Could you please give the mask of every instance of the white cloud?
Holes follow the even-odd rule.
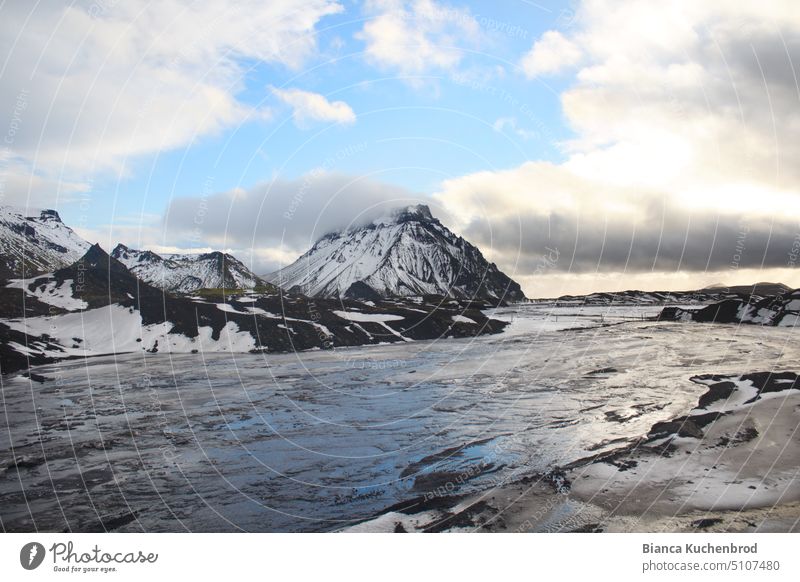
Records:
[[[102,170],[124,171],[131,157],[181,146],[240,123],[269,114],[238,101],[245,61],[255,60],[297,69],[316,52],[315,26],[322,17],[342,10],[333,0],[311,0],[300,5],[290,0],[198,3],[187,0],[142,3],[92,2],[5,3],[0,20],[0,62],[4,63],[0,88],[0,110],[12,117],[22,91],[27,96],[10,151],[15,163],[25,165],[30,173],[58,179],[85,179]]]
[[[538,139],[540,137],[538,132],[519,127],[516,118],[512,117],[503,117],[497,119],[492,126],[494,130],[500,133],[504,133],[509,132],[524,140]]]
[[[356,116],[351,107],[343,101],[330,102],[326,97],[320,94],[294,88],[286,89],[272,88],[272,92],[278,99],[292,107],[294,123],[300,127],[305,127],[312,121],[333,122],[347,124],[355,122]]]
[[[409,3],[398,0],[374,0],[367,3],[367,12],[370,16],[357,38],[364,41],[366,58],[379,68],[402,75],[419,75],[434,71],[446,71],[454,69],[462,59],[462,45],[476,42],[481,33],[479,24],[466,8],[455,8],[429,0],[415,0]]]
[[[0,153],[0,205],[9,205],[22,208],[30,207],[39,208],[57,208],[59,204],[73,202],[81,198],[91,190],[91,184],[84,182],[74,182],[67,179],[51,178],[32,172],[29,165],[14,159],[4,158]]]
[[[578,5],[573,27],[566,33],[545,34],[531,53],[528,73],[554,72],[570,61],[578,66],[573,84],[560,95],[564,116],[575,136],[562,145],[563,162],[529,162],[517,168],[480,172],[444,182],[435,198],[458,219],[457,229],[483,247],[504,268],[519,263],[518,277],[527,281],[546,245],[560,244],[562,259],[552,280],[581,282],[583,292],[609,285],[595,273],[614,273],[619,286],[630,287],[646,281],[662,286],[670,275],[690,287],[701,284],[707,271],[724,282],[782,277],[791,283],[789,253],[800,232],[800,142],[795,138],[800,127],[800,95],[794,66],[800,59],[800,14],[792,2],[774,2],[766,9],[762,2],[655,2],[586,0]],[[498,120],[498,128],[514,129],[509,121]],[[574,47],[567,50],[544,51],[559,45]]]
[[[560,32],[552,30],[544,33],[535,43],[531,49],[523,58],[520,64],[526,76],[532,78],[544,75],[557,73],[568,67],[576,65],[582,57],[582,51],[577,45],[563,36]]]

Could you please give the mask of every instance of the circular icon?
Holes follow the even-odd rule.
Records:
[[[43,545],[37,542],[30,542],[23,546],[20,552],[20,562],[23,568],[27,570],[33,570],[40,566],[44,559],[45,555],[45,549]]]

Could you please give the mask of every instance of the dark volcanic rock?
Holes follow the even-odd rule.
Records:
[[[692,317],[693,321],[701,322],[722,323],[730,323],[738,321],[737,315],[742,305],[742,301],[737,299],[728,299],[706,307],[692,313]]]
[[[695,310],[687,310],[676,307],[665,307],[657,318],[663,321],[691,321],[703,323],[744,324],[751,324],[769,326],[795,326],[800,325],[800,289],[772,296],[762,297],[755,295],[740,295],[728,298]]]
[[[796,390],[800,389],[800,377],[796,374],[792,372],[757,372],[740,376],[742,380],[749,380],[758,390],[758,394],[746,403],[751,403],[759,399],[762,393],[779,392],[785,390]]]
[[[382,298],[380,294],[367,284],[361,281],[356,281],[346,291],[343,296],[343,298],[366,301],[380,301]]]
[[[281,352],[306,350],[311,348],[334,349],[338,347],[450,337],[466,337],[503,331],[507,323],[487,318],[480,310],[489,304],[434,297],[412,302],[394,300],[371,303],[344,299],[315,299],[299,296],[276,294],[231,295],[223,290],[204,293],[202,299],[171,295],[136,278],[122,263],[94,244],[74,265],[58,270],[50,277],[34,280],[31,288],[46,282],[66,286],[65,281],[71,281],[72,297],[86,301],[89,310],[115,304],[139,313],[143,325],[171,323],[169,334],[181,334],[189,338],[197,338],[201,327],[211,328],[211,340],[218,340],[223,329],[232,321],[239,331],[247,332],[254,338],[257,351]],[[64,349],[46,337],[30,337],[0,322],[0,369],[5,373],[60,359]],[[23,296],[22,290],[3,288],[0,292],[0,302],[9,303],[7,312],[18,316],[57,315],[65,311]],[[454,322],[456,315],[467,317],[475,323]],[[395,316],[397,320],[377,321],[388,314]],[[30,346],[36,344],[32,350],[18,349],[14,346]]]
[[[673,421],[661,422],[654,424],[651,428],[648,437],[654,439],[672,435],[677,435],[683,437],[688,437],[701,439],[704,435],[703,431],[694,421],[684,417],[683,419],[677,419]]]
[[[706,408],[711,404],[719,400],[725,400],[731,396],[735,388],[735,384],[731,382],[719,382],[709,385],[708,391],[700,397],[698,404],[698,408]]]

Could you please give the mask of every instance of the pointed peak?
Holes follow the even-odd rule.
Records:
[[[51,221],[55,222],[62,223],[62,221],[57,211],[52,209],[45,209],[40,212],[40,220],[45,221]]]
[[[59,271],[76,269],[79,271],[83,270],[100,271],[110,271],[114,273],[128,273],[127,267],[121,262],[115,258],[110,256],[99,244],[94,243],[87,251],[76,263]]]
[[[426,221],[435,220],[428,205],[424,204],[418,204],[406,207],[399,212],[399,216],[407,217],[410,219],[416,219]]]
[[[161,256],[152,251],[132,249],[121,243],[119,243],[112,251],[111,256],[116,259],[122,260],[123,262],[131,260],[144,263],[151,262],[160,262],[164,260]]]
[[[306,294],[323,297],[349,297],[360,298],[431,295],[437,295],[486,299],[493,302],[513,301],[525,298],[520,286],[487,260],[477,248],[451,231],[436,218],[425,203],[388,210],[371,222],[353,223],[347,230],[326,234],[294,263],[268,276],[268,280],[290,290],[298,285]]]
[[[397,223],[412,221],[433,221],[434,218],[428,205],[421,204],[420,204],[397,208],[392,210],[389,221]]]
[[[90,268],[94,269],[100,267],[108,268],[113,263],[121,264],[117,260],[112,258],[98,243],[94,243],[86,252],[86,253],[73,264],[56,272],[60,272],[65,270],[78,269],[83,270]]]
[[[129,247],[119,242],[112,251],[111,256],[115,258],[119,258],[122,254],[130,251]]]
[[[229,261],[231,258],[229,254],[218,251],[209,251],[211,252],[201,254],[197,256],[199,260],[206,260],[221,261],[225,260]]]
[[[107,260],[111,257],[106,252],[99,244],[100,243],[95,243],[90,247],[84,255],[81,260],[87,260],[93,262],[98,259],[103,259]]]
[[[377,219],[373,223],[374,225],[387,224],[399,224],[407,222],[433,222],[437,220],[433,216],[428,205],[424,204],[416,204],[392,209],[389,213]]]

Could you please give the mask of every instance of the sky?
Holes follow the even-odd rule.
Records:
[[[391,207],[425,202],[446,225],[475,244],[532,297],[632,289],[685,289],[773,280],[800,287],[796,264],[800,259],[800,85],[794,64],[800,56],[800,13],[792,1],[669,1],[626,0],[461,2],[376,0],[321,0],[120,2],[116,0],[4,2],[0,15],[0,203],[29,209],[53,208],[84,237],[110,249],[118,243],[162,252],[230,251],[262,275],[292,262],[321,236]]]

